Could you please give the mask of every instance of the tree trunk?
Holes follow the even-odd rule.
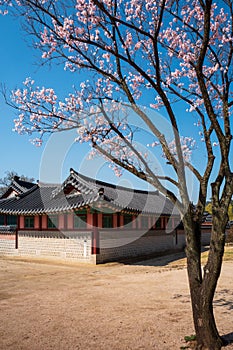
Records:
[[[191,286],[196,282],[192,280],[189,281],[190,285],[191,297],[193,314],[193,318],[197,341],[197,345],[196,349],[205,350],[220,350],[223,344],[222,340],[218,332],[215,321],[213,311],[213,299],[205,290],[201,285],[198,290],[197,290]]]
[[[210,247],[208,260],[202,271],[201,264],[201,231],[200,224],[195,223],[191,215],[187,215],[184,220],[184,224],[186,233],[186,242],[187,266],[191,299],[194,325],[196,334],[197,344],[196,350],[220,350],[223,345],[223,342],[219,334],[217,329],[213,312],[213,300],[222,264],[222,259],[224,251],[225,237],[225,228],[226,224],[224,219],[213,218]]]

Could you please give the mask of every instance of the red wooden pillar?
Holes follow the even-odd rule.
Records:
[[[18,249],[18,234],[19,222],[20,218],[19,220],[19,214],[17,217],[17,224],[15,234],[15,249]]]
[[[118,226],[123,227],[124,225],[124,214],[120,214],[119,219],[119,220],[120,225]]]
[[[34,228],[37,230],[41,229],[40,228],[40,216],[38,215],[37,214],[34,218]]]
[[[148,216],[148,230],[151,230],[152,226],[152,217],[150,216]]]
[[[166,217],[165,220],[165,230],[167,228],[168,224],[169,218]]]
[[[42,231],[42,215],[39,215],[39,230]]]
[[[137,228],[137,216],[135,215],[133,215],[132,222],[132,228],[135,229]]]
[[[141,213],[138,217],[138,229],[142,229],[142,218]]]
[[[18,228],[20,229],[24,229],[24,216],[20,215],[22,216],[17,217],[19,218],[18,224]]]
[[[41,228],[43,229],[47,229],[47,215],[42,215],[41,222]]]
[[[161,217],[161,229],[163,229],[164,231],[165,227],[165,217]]]
[[[176,228],[175,227],[175,221],[173,216],[172,218],[169,219],[172,221],[171,227],[172,225],[172,229]]]
[[[115,212],[113,215],[113,228],[117,228],[118,226],[118,216]]]
[[[72,230],[74,225],[74,218],[73,213],[68,213],[67,216],[67,228],[68,230]]]
[[[98,213],[97,215],[96,213],[97,219],[97,223],[96,227],[102,228],[103,226],[103,213]]]
[[[92,229],[94,225],[93,222],[93,214],[88,212],[87,215],[87,225],[88,229]]]
[[[92,241],[92,254],[99,254],[100,252],[99,236],[98,223],[98,213],[94,213],[93,216],[93,224]]]
[[[59,214],[58,217],[58,229],[62,230],[63,229],[65,228],[65,218],[64,214]]]

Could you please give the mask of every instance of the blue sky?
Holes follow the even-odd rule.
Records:
[[[71,75],[64,73],[62,68],[55,67],[52,69],[44,67],[39,67],[34,63],[37,62],[39,53],[29,47],[27,35],[22,31],[18,19],[7,16],[0,16],[0,39],[1,43],[0,70],[0,80],[1,84],[5,84],[7,88],[11,90],[21,86],[26,77],[32,77],[39,85],[50,86],[54,87],[59,93],[65,93],[65,89],[71,87],[73,83]],[[29,141],[31,137],[27,135],[19,135],[12,131],[14,125],[13,120],[15,115],[15,111],[5,104],[4,98],[0,95],[0,140],[1,158],[0,177],[4,177],[6,171],[15,170],[19,175],[23,175],[44,181],[55,182],[60,181],[60,178],[66,176],[70,167],[78,168],[79,162],[76,156],[76,161],[69,156],[65,163],[66,169],[63,174],[56,174],[55,170],[52,166],[48,166],[47,173],[43,172],[41,179],[41,175],[40,166],[45,146],[40,147],[36,147]],[[54,150],[54,156],[55,158],[58,150]],[[79,152],[83,155],[83,147]],[[89,149],[85,146],[85,153]]]
[[[15,171],[20,175],[24,175],[48,182],[60,182],[68,175],[70,166],[87,175],[96,176],[110,182],[114,182],[131,187],[142,187],[147,188],[148,186],[130,176],[124,174],[124,178],[117,179],[112,171],[107,168],[103,160],[98,159],[96,164],[86,161],[86,156],[89,151],[88,145],[73,144],[74,132],[53,136],[48,139],[48,142],[41,147],[36,147],[29,141],[31,137],[27,135],[21,136],[11,130],[14,126],[13,122],[15,111],[6,105],[1,95],[0,98],[0,141],[1,157],[0,178],[4,176],[6,171]],[[26,34],[22,31],[18,20],[9,16],[0,16],[0,33],[1,49],[0,64],[0,80],[1,84],[5,84],[7,88],[11,90],[21,86],[26,77],[32,77],[39,86],[53,87],[58,94],[65,95],[71,88],[73,84],[86,79],[81,73],[77,76],[70,73],[64,72],[63,67],[54,66],[51,68],[45,67],[41,67],[35,64],[38,60],[40,53],[29,47],[27,42],[28,38]],[[182,123],[183,135],[189,136],[194,132],[198,135],[193,126],[195,119],[190,115],[184,116],[184,123]],[[193,158],[194,162],[199,163],[203,161],[201,150],[197,150],[194,154]],[[187,117],[189,122],[185,123]]]
[[[73,140],[76,135],[75,132],[56,135],[49,137],[46,143],[41,147],[34,146],[29,140],[34,136],[24,135],[19,135],[11,130],[14,128],[13,120],[16,113],[13,109],[6,105],[2,95],[0,95],[0,141],[1,157],[0,178],[4,177],[6,171],[15,171],[20,175],[32,177],[36,180],[48,182],[61,182],[68,175],[70,167],[88,175],[93,176],[132,187],[132,176],[126,176],[125,178],[117,179],[112,171],[108,169],[105,162],[100,159],[94,164],[84,160],[90,149],[87,145],[73,144]],[[68,72],[64,72],[63,67],[42,67],[36,64],[41,53],[37,52],[29,46],[28,37],[22,30],[18,19],[7,16],[0,16],[0,39],[1,45],[0,68],[0,83],[5,85],[7,89],[12,90],[21,86],[26,77],[32,77],[39,86],[53,87],[58,94],[63,96],[71,90],[73,84],[86,79],[86,77],[81,74],[75,76]],[[133,179],[134,183],[147,188],[147,184],[143,184],[139,180]]]
[[[14,125],[13,120],[16,112],[13,109],[6,105],[2,96],[0,96],[0,141],[1,157],[0,178],[4,176],[6,171],[16,171],[19,175],[23,175],[44,181],[51,182],[59,182],[67,176],[70,166],[84,173],[101,178],[105,178],[109,181],[131,186],[138,183],[138,186],[147,188],[147,185],[136,179],[132,180],[132,176],[124,175],[124,178],[116,179],[114,173],[106,167],[104,161],[100,159],[94,164],[83,160],[89,151],[88,145],[73,144],[74,132],[63,135],[55,135],[48,139],[47,145],[45,144],[41,147],[35,147],[29,140],[34,136],[20,135],[12,131]],[[41,52],[37,52],[29,46],[27,34],[21,30],[19,19],[8,16],[0,16],[0,33],[1,49],[0,64],[0,80],[1,84],[5,84],[7,88],[11,90],[21,86],[26,77],[32,77],[39,86],[53,87],[58,94],[65,95],[71,88],[74,83],[84,80],[86,77],[81,74],[75,76],[69,72],[64,72],[63,67],[43,67],[36,65]]]
[[[14,126],[13,121],[15,113],[13,110],[6,105],[2,96],[0,96],[0,140],[1,158],[0,177],[4,176],[5,171],[15,170],[19,175],[23,174],[30,177],[38,178],[38,165],[40,160],[42,149],[38,149],[28,142],[28,136],[21,136],[16,133],[12,132]],[[0,32],[1,50],[0,63],[0,76],[1,84],[5,84],[7,88],[12,89],[21,84],[22,81],[35,69],[34,64],[35,59],[32,51],[25,42],[23,34],[19,29],[19,25],[16,19],[6,16],[0,16]]]

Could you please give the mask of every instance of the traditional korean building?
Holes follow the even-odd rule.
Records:
[[[45,257],[50,257],[95,263],[130,258],[183,247],[185,244],[183,231],[177,229],[180,222],[179,214],[170,201],[158,191],[145,191],[132,189],[93,179],[78,173],[71,168],[69,177],[60,185],[54,184],[32,183],[23,181],[16,177],[0,200],[0,254]]]

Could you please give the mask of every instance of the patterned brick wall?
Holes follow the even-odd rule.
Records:
[[[15,248],[15,234],[0,234],[0,255],[7,255],[57,259],[91,263],[101,263],[111,261],[116,261],[122,259],[149,255],[162,252],[181,249],[185,247],[185,237],[183,231],[174,232],[167,234],[163,231],[151,231],[146,234],[142,231],[134,230],[121,230],[116,229],[111,231],[102,229],[100,232],[100,237],[99,248],[100,254],[94,255],[91,254],[92,235],[91,231],[81,233],[73,232],[66,232],[66,235],[59,232],[49,231],[20,231],[18,237],[18,249]],[[210,237],[210,231],[203,232],[203,244],[208,244]]]
[[[4,234],[4,238],[0,238],[0,255],[9,255],[33,257],[41,257],[75,261],[93,263],[93,258],[91,254],[91,239],[92,235],[91,232],[80,233],[76,234],[72,233],[69,238],[69,232],[65,238],[58,238],[54,237],[54,232],[44,232],[38,231],[39,232],[21,231],[18,237],[18,249],[15,249],[15,240],[13,239],[14,235],[8,236]]]
[[[161,230],[151,231],[144,235],[142,230],[140,235],[140,231],[126,231],[116,232],[100,231],[100,254],[96,256],[97,263],[101,263],[109,261],[116,261],[122,259],[133,258],[133,257],[150,255],[163,252],[175,250],[179,250],[184,249],[185,245],[185,236],[183,230],[174,231],[168,234]],[[210,239],[210,233],[206,231],[203,235],[202,241],[203,245],[208,244]]]
[[[5,255],[14,255],[15,251],[16,251],[15,246],[15,234],[12,234],[0,233],[0,254]]]
[[[115,261],[121,259],[134,258],[132,257],[151,255],[157,253],[180,249],[184,248],[185,244],[185,239],[183,231],[180,231],[176,236],[175,232],[168,234],[161,230],[151,231],[145,235],[144,232],[145,231],[134,230],[130,231],[120,231],[116,232],[110,231],[100,231],[100,254],[96,255],[97,263],[101,263],[109,261]]]

